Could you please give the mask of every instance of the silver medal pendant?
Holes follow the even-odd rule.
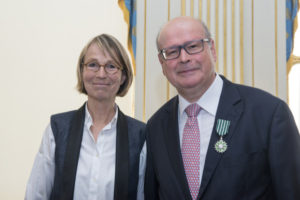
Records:
[[[220,140],[216,142],[215,146],[215,150],[219,153],[224,153],[227,149],[228,146],[226,142],[221,138]]]

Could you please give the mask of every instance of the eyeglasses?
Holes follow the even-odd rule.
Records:
[[[195,40],[187,42],[182,45],[175,46],[163,49],[158,52],[161,54],[165,60],[169,60],[178,58],[180,56],[181,50],[182,49],[184,49],[190,55],[199,53],[203,51],[204,49],[204,42],[208,42],[208,44],[211,40],[212,39],[204,38],[206,39]]]
[[[122,70],[123,68],[109,63],[102,65],[101,66],[98,62],[92,61],[93,62],[88,62],[90,63],[82,64],[89,70],[95,72],[99,71],[101,67],[103,67],[106,73],[110,74],[114,74],[115,73],[119,70]]]

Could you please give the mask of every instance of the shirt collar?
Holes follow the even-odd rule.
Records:
[[[115,103],[114,107],[115,111],[116,111],[114,116],[110,122],[105,126],[103,130],[110,129],[114,126],[116,126],[116,124],[118,116],[118,107]],[[93,120],[89,112],[87,106],[87,102],[85,105],[85,114],[86,112],[85,119],[85,127],[86,125],[89,129],[93,124]]]
[[[219,75],[217,74],[216,73],[216,78],[207,90],[200,98],[196,103],[203,109],[205,110],[212,115],[215,116],[216,114],[217,109],[221,93],[223,85],[223,81]],[[190,103],[180,95],[178,95],[179,97],[179,114],[181,117],[184,113],[185,108],[191,104],[192,103]]]

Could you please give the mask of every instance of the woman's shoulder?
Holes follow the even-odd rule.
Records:
[[[64,112],[58,113],[51,115],[51,121],[54,120],[59,120],[57,121],[66,120],[71,120],[75,114],[77,112],[81,114],[83,116],[84,116],[85,110],[85,103],[83,106],[78,109],[71,110]]]
[[[51,125],[52,127],[55,124],[70,124],[72,119],[73,119],[74,115],[76,112],[76,110],[71,110],[73,111],[69,111],[55,114],[51,115],[50,119]]]
[[[126,119],[127,119],[128,126],[131,126],[139,128],[139,127],[141,128],[145,128],[145,125],[147,125],[143,122],[139,120],[126,115]]]
[[[72,117],[76,111],[77,110],[71,110],[73,111],[69,111],[58,113],[51,115],[51,119],[54,118],[54,119],[58,119]]]
[[[145,139],[145,128],[146,124],[145,123],[141,121],[136,119],[129,116],[126,116],[128,127],[128,134],[130,143],[137,144],[139,145],[139,149],[141,149],[144,143]]]

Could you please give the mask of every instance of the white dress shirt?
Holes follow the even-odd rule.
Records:
[[[212,132],[216,114],[223,85],[223,81],[217,73],[215,80],[205,93],[201,97],[197,102],[192,102],[198,104],[202,108],[199,113],[197,117],[200,134],[200,183],[201,183],[203,172],[207,151]],[[178,118],[179,126],[179,130],[180,146],[182,146],[183,129],[188,118],[187,114],[183,111],[192,103],[189,102],[180,95],[179,95]]]
[[[75,182],[74,195],[74,200],[113,200],[114,194],[116,145],[116,126],[118,114],[118,109],[115,105],[116,112],[112,120],[103,128],[99,134],[97,141],[94,138],[90,129],[93,124],[93,121],[86,105],[86,111],[83,134]],[[25,199],[30,200],[44,200],[49,199],[53,187],[55,171],[55,140],[50,123],[45,130],[39,151],[35,159],[32,171],[26,189]],[[140,155],[140,163],[139,178],[137,196],[138,200],[144,200],[144,178],[146,159],[146,151],[145,144]]]

